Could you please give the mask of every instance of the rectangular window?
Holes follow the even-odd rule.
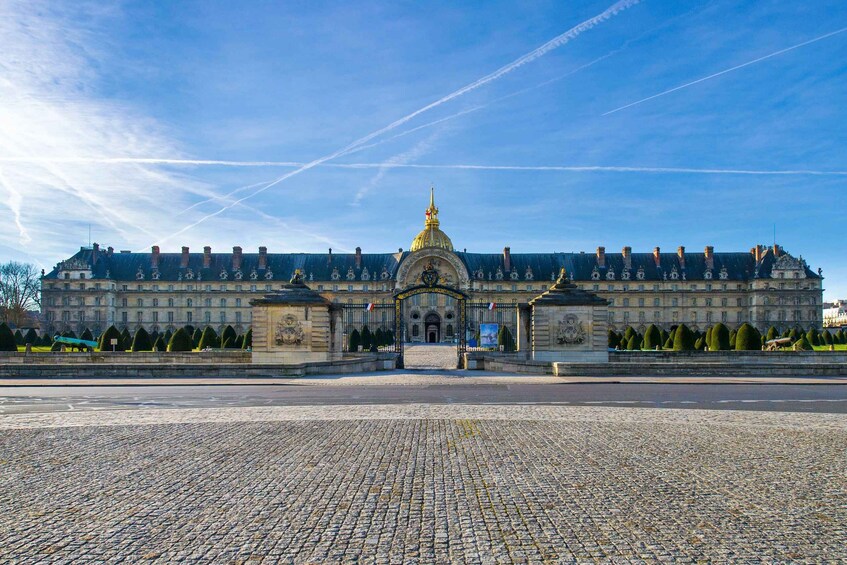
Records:
[[[644,307],[645,303],[645,302],[644,298],[639,298],[638,301],[638,306],[640,307]]]
[[[721,314],[721,321],[724,323],[728,321],[728,314],[726,311],[722,311]]]
[[[128,301],[126,298],[122,298],[121,301],[122,307],[127,307],[128,303]]]
[[[158,322],[159,320],[158,312],[154,311],[153,313],[152,311],[152,318],[153,322]]]
[[[204,315],[205,315],[205,322],[207,323],[211,323],[211,313],[212,312],[206,311]]]
[[[653,302],[654,306],[660,306],[660,300],[657,296],[657,298],[654,298]]]
[[[189,312],[186,313],[186,322],[191,323],[193,320],[193,313],[189,311]]]
[[[227,300],[224,298],[223,297],[220,301],[220,307],[222,308],[226,308],[227,304]]]
[[[672,298],[672,306],[678,306],[678,298]]]
[[[137,313],[136,319],[137,317],[137,322],[139,322],[139,323],[143,321],[143,312],[139,311]]]
[[[235,313],[236,323],[240,324],[241,322],[242,324],[242,314],[241,312],[237,312]]]
[[[350,292],[354,291],[353,290],[353,285],[348,285],[347,290]]]
[[[174,313],[173,311],[169,311],[168,313],[167,311],[167,316],[168,322],[171,322],[171,324],[174,320]]]
[[[127,323],[128,319],[128,313],[126,312],[122,312],[121,315],[121,319],[123,323]]]
[[[220,311],[220,321],[222,324],[226,322],[226,313],[222,311],[221,313]]]
[[[80,283],[79,285],[79,289],[81,290],[85,290],[85,283]]]
[[[242,306],[242,302],[241,298],[236,298],[235,301],[235,305],[236,307],[240,307]]]

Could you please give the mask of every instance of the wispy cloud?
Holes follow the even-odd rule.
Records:
[[[128,105],[105,98],[98,93],[102,78],[98,73],[109,58],[109,23],[122,16],[117,9],[84,3],[65,4],[34,0],[7,0],[0,3],[0,193],[0,204],[9,210],[11,229],[0,229],[0,246],[44,265],[70,252],[69,242],[86,242],[88,223],[99,237],[108,234],[110,245],[130,247],[172,229],[174,211],[187,207],[195,197],[217,197],[210,185],[172,167],[190,165],[184,151],[163,126]],[[327,239],[311,227],[286,224],[293,237],[288,244],[305,247],[315,242],[325,243]],[[246,210],[250,217],[237,221],[251,224],[250,234],[269,236],[282,225],[264,216],[259,226],[255,225],[256,210]],[[193,235],[209,242],[225,240],[217,226]],[[211,166],[214,161],[197,161],[194,166]],[[239,167],[237,161],[219,164]],[[244,234],[243,225],[232,229]]]
[[[791,51],[807,45],[809,45],[847,31],[847,27],[845,27],[814,38],[765,55],[746,62],[700,78],[633,102],[603,113],[602,116],[606,116],[620,111],[669,94],[732,72]]]
[[[298,168],[279,177],[253,192],[234,201],[167,236],[169,238],[179,235],[222,213],[248,199],[253,197],[294,176],[348,153],[352,150],[406,123],[420,115],[496,80],[566,44],[580,35],[613,17],[628,8],[638,4],[641,0],[619,0],[601,13],[577,25],[537,48],[495,71],[391,123],[386,126],[363,137],[334,152],[311,161]]]
[[[401,167],[417,159],[428,151],[438,136],[438,132],[435,133],[420,141],[411,149],[394,156],[387,160],[382,166],[378,167],[378,173],[358,190],[351,204],[358,207],[365,196],[378,186],[383,179],[387,172],[393,168]]]

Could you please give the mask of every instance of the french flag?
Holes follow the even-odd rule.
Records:
[[[496,307],[495,303],[489,303],[488,306],[488,310],[495,310],[496,308]]]
[[[373,303],[368,303],[366,307],[366,310],[369,311],[373,311],[375,307],[375,304]]]

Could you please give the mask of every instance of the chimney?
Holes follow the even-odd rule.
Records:
[[[622,254],[624,262],[624,269],[629,270],[632,268],[631,259],[631,246],[625,246],[622,250]]]
[[[180,267],[183,268],[187,268],[189,264],[189,247],[183,245],[182,250]]]
[[[504,247],[503,253],[503,257],[505,269],[506,273],[511,271],[511,266],[510,247],[506,246],[508,247]]]
[[[704,254],[705,256],[705,264],[707,269],[712,270],[714,267],[714,246],[706,246]]]
[[[331,264],[332,262],[332,250],[333,249],[329,248],[328,253],[328,264]]]
[[[158,269],[159,264],[160,246],[153,246],[151,252],[152,250],[151,259],[151,269]]]
[[[657,268],[660,268],[661,264],[660,247],[656,246],[658,247],[654,247],[653,254],[654,261]]]
[[[210,268],[211,264],[211,247],[205,245],[203,255],[203,268],[206,269]]]
[[[361,267],[361,262],[362,258],[361,249],[360,247],[356,247],[355,250],[355,261],[356,269],[360,269]]]
[[[605,268],[605,247],[601,246],[597,248],[596,254],[597,260],[597,265],[601,268]]]
[[[263,270],[267,268],[267,247],[262,246],[259,247],[258,268],[259,270]]]
[[[242,248],[239,246],[233,246],[232,265],[232,270],[237,271],[241,269],[242,259]]]
[[[681,269],[685,269],[685,247],[683,246],[679,246],[677,252]]]
[[[774,244],[773,247],[773,253],[775,258],[778,258],[781,254],[781,249],[778,244]]]
[[[92,265],[96,265],[97,262],[99,257],[99,244],[97,243],[93,243],[92,252]]]
[[[753,248],[751,249],[751,253],[753,254],[755,262],[758,264],[762,259],[762,246],[758,244]]]

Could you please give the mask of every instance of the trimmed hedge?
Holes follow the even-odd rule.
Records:
[[[99,347],[100,351],[113,351],[111,343],[111,339],[117,339],[117,343],[114,347],[114,351],[126,351],[120,333],[115,326],[111,326],[100,336]]]
[[[644,335],[643,346],[644,349],[654,350],[662,347],[663,343],[661,332],[659,330],[654,324],[650,324],[646,330]]]
[[[184,329],[181,328],[174,332],[167,346],[167,351],[172,352],[184,352],[193,350],[194,346],[192,338],[188,335]]]
[[[730,350],[730,333],[728,328],[722,323],[719,322],[713,326],[710,333],[710,340],[708,343],[709,351],[725,351]]]
[[[15,336],[7,324],[4,322],[0,324],[0,351],[8,351],[17,352],[17,344],[15,340]]]
[[[736,350],[741,351],[748,351],[761,350],[761,335],[757,329],[748,323],[744,323],[739,329],[736,338]]]
[[[167,351],[167,345],[163,337],[160,334],[156,340],[153,345],[153,350],[155,351],[162,352]]]
[[[694,349],[694,341],[692,331],[684,324],[680,324],[674,333],[673,351],[690,351]]]
[[[220,339],[214,329],[210,326],[206,326],[203,331],[197,348],[201,350],[208,348],[220,348]]]
[[[152,348],[152,343],[148,332],[141,326],[136,332],[130,350],[134,352],[141,351],[150,351]]]

